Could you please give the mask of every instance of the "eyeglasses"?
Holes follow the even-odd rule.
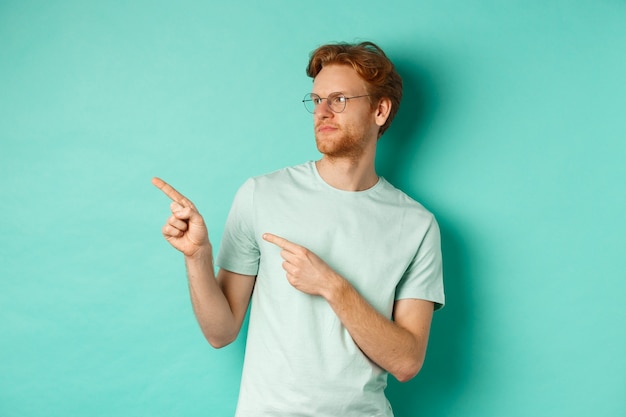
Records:
[[[321,105],[323,100],[326,100],[328,106],[330,110],[336,113],[340,113],[344,111],[346,107],[348,100],[358,98],[371,96],[369,94],[347,97],[344,94],[335,92],[330,94],[327,98],[322,98],[318,95],[313,93],[306,94],[302,101],[307,111],[314,114],[317,106]]]

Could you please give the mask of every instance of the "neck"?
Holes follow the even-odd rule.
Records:
[[[361,191],[366,190],[372,187],[377,183],[379,178],[375,171],[374,158],[362,158],[358,159],[342,158],[332,158],[325,155],[320,160],[315,163],[319,174],[326,183],[335,188],[346,191]]]

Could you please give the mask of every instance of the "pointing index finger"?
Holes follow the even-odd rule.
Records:
[[[264,233],[262,237],[263,237],[263,239],[277,246],[282,249],[289,250],[295,249],[293,248],[297,246],[297,245],[279,236],[274,235],[270,233]]]
[[[167,183],[158,177],[154,177],[152,180],[153,185],[160,189],[165,195],[175,202],[183,206],[189,206],[191,205],[188,199]]]

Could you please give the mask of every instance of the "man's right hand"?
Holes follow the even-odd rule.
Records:
[[[192,257],[202,249],[212,250],[208,236],[208,232],[204,220],[191,201],[181,194],[171,186],[161,179],[154,177],[151,182],[173,201],[170,206],[173,215],[169,217],[162,229],[162,233],[166,240],[175,248],[180,251],[186,256]]]

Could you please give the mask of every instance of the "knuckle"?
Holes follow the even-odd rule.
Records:
[[[166,237],[178,237],[183,236],[184,232],[177,228],[169,224],[166,224],[162,229],[162,234]]]

